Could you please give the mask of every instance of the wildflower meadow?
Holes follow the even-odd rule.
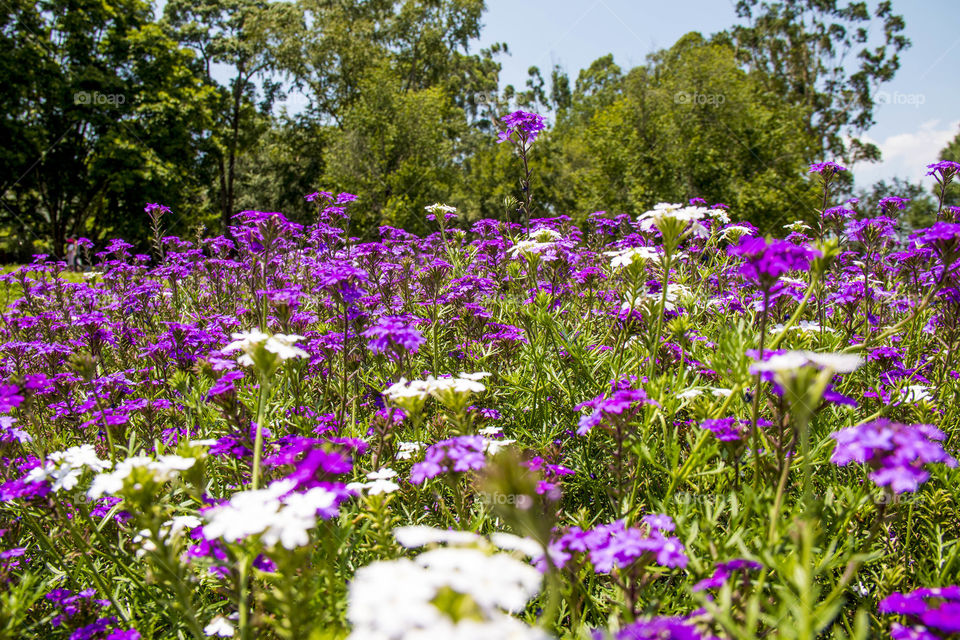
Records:
[[[319,191],[305,196],[314,223],[301,225],[278,213],[243,211],[223,237],[166,237],[170,207],[147,204],[143,222],[153,230],[148,255],[119,238],[102,247],[76,240],[88,269],[78,274],[45,254],[1,277],[7,302],[0,327],[0,637],[98,640],[241,638],[388,640],[461,639],[952,638],[960,637],[960,475],[956,460],[960,434],[960,210],[942,200],[960,166],[947,160],[929,166],[941,189],[933,225],[912,230],[900,221],[905,198],[884,197],[876,208],[837,198],[836,181],[846,169],[833,161],[813,164],[809,176],[820,188],[814,220],[786,225],[779,237],[765,236],[721,202],[661,203],[638,217],[597,211],[578,227],[567,215],[536,219],[537,183],[527,160],[545,123],[536,114],[518,111],[503,119],[499,142],[513,149],[521,194],[517,220],[472,219],[453,204],[416,205],[433,232],[422,236],[382,225],[377,242],[351,237],[351,208],[365,196]]]

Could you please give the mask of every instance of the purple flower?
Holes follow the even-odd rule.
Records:
[[[931,246],[940,256],[943,261],[948,264],[952,262],[960,251],[960,223],[951,223],[939,221],[929,228],[921,230],[911,235],[911,239],[924,246]]]
[[[537,114],[518,110],[502,118],[502,122],[506,125],[506,128],[498,134],[498,144],[510,140],[512,135],[516,134],[518,139],[515,141],[525,145],[532,143],[536,138],[539,132],[545,128],[543,117]]]
[[[399,357],[403,352],[416,353],[425,340],[424,336],[404,318],[393,316],[386,316],[377,320],[375,324],[362,333],[369,339],[368,346],[375,353],[381,353],[388,352],[393,356]]]
[[[649,404],[655,404],[642,389],[625,389],[616,391],[608,397],[599,396],[590,401],[576,405],[573,409],[578,410],[586,408],[594,409],[589,415],[581,416],[578,426],[577,435],[586,435],[592,428],[605,421],[627,421],[638,411],[640,407]]]
[[[308,202],[314,202],[321,199],[328,201],[332,201],[335,197],[331,193],[323,191],[317,191],[303,197]]]
[[[935,176],[939,180],[943,179],[948,180],[958,173],[960,170],[960,163],[952,161],[939,161],[935,163],[927,165],[927,168],[931,170],[926,173],[927,176]]]
[[[771,291],[779,278],[792,271],[807,271],[812,260],[820,255],[819,251],[783,240],[774,240],[769,242],[763,238],[745,236],[737,246],[729,249],[731,254],[740,256],[744,261],[739,271],[742,276],[756,283],[763,291]]]
[[[724,442],[730,442],[741,440],[742,432],[741,424],[746,424],[746,422],[732,417],[719,419],[709,419],[702,421],[700,426],[714,434],[717,440]]]
[[[654,617],[649,619],[636,621],[620,629],[614,636],[615,640],[705,640],[709,637],[700,633],[693,623],[679,617]],[[595,640],[601,640],[604,636],[599,632],[594,634]]]
[[[889,196],[881,199],[878,204],[878,207],[882,213],[888,213],[892,211],[901,210],[905,209],[909,201],[911,199],[893,196]]]
[[[715,567],[715,571],[711,576],[700,581],[692,587],[692,591],[701,591],[711,589],[719,589],[734,575],[738,572],[754,571],[762,569],[762,564],[746,559],[735,559],[724,563],[718,563]]]
[[[811,164],[809,172],[818,174],[822,177],[828,180],[836,174],[847,170],[846,168],[832,161],[828,161],[824,162]]]
[[[158,203],[148,203],[144,209],[145,213],[146,213],[152,217],[158,217],[171,212],[170,207],[165,206]]]
[[[472,470],[482,469],[485,465],[485,446],[484,439],[480,436],[460,436],[447,439],[430,446],[426,451],[424,460],[413,465],[411,469],[410,482],[414,484],[422,484],[425,480],[436,477],[444,473],[460,473]]]
[[[557,542],[558,557],[575,553],[586,554],[596,573],[610,573],[615,568],[626,568],[643,558],[671,568],[684,568],[688,560],[680,538],[664,536],[663,531],[672,531],[673,521],[666,515],[653,515],[644,519],[645,528],[627,527],[623,520],[600,525],[589,531],[583,531],[576,527],[570,528]]]
[[[230,394],[235,391],[235,387],[234,382],[243,378],[245,374],[241,371],[229,371],[219,378],[213,385],[207,393],[208,400],[221,395]]]
[[[871,244],[877,242],[882,239],[892,239],[896,235],[894,231],[895,221],[887,216],[879,216],[875,218],[869,218],[849,221],[846,228],[846,233],[848,237],[855,241],[866,244]]]
[[[847,428],[830,435],[837,443],[830,460],[838,465],[844,466],[853,462],[867,464],[873,468],[870,478],[879,486],[889,486],[894,493],[912,492],[930,476],[923,468],[924,464],[941,462],[955,468],[957,463],[943,448],[939,442],[946,438],[944,433],[930,424],[906,425],[892,422],[884,418],[861,425]]]
[[[292,466],[293,470],[286,478],[297,482],[294,490],[301,491],[320,486],[327,486],[337,475],[349,473],[353,467],[350,455],[343,451],[320,439],[298,436],[290,436],[283,439],[283,446],[280,451],[264,460],[264,466]]]
[[[960,633],[960,586],[949,586],[941,588],[920,588],[908,593],[894,593],[882,600],[877,607],[880,614],[892,614],[906,616],[914,622],[921,622],[923,626],[906,627],[895,623],[892,627],[891,634],[892,638],[933,638],[939,640],[940,636],[929,631],[927,627],[934,629],[938,632],[949,635]]]

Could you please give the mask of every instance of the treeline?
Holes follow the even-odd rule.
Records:
[[[308,222],[312,210],[302,197],[320,188],[359,194],[351,230],[362,236],[385,224],[426,232],[423,207],[438,200],[455,204],[468,217],[516,217],[519,171],[510,148],[495,141],[499,118],[518,106],[550,116],[551,124],[532,151],[534,216],[564,214],[577,218],[599,209],[634,214],[660,201],[703,196],[726,204],[764,229],[811,215],[814,200],[806,165],[825,158],[848,161],[879,156],[856,136],[872,124],[873,93],[897,71],[905,24],[888,3],[740,0],[738,25],[707,37],[692,32],[634,69],[622,70],[610,56],[602,57],[571,79],[563,69],[531,69],[526,86],[500,88],[498,58],[509,53],[505,44],[477,51],[470,47],[482,33],[484,0],[169,0],[159,17],[144,0],[9,0],[0,5],[4,54],[0,62],[2,250],[9,261],[43,250],[62,256],[67,237],[144,239],[149,229],[142,211],[146,201],[171,206],[170,232],[183,235],[221,233],[233,214],[243,209],[278,210]],[[294,112],[279,107],[292,94],[306,103]]]

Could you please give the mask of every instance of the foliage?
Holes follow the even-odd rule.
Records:
[[[837,206],[839,164],[821,163],[809,168],[821,188],[813,228],[797,221],[786,240],[766,238],[723,207],[661,203],[637,216],[592,215],[581,228],[565,216],[533,219],[529,228],[492,219],[465,221],[453,207],[436,203],[422,213],[425,236],[387,227],[378,242],[353,242],[347,232],[364,199],[349,193],[312,193],[308,226],[275,213],[243,212],[227,236],[190,241],[166,236],[169,207],[148,205],[153,255],[137,255],[120,239],[94,251],[95,267],[78,278],[48,256],[1,276],[11,296],[0,335],[5,381],[0,387],[0,581],[0,638],[329,638],[498,637],[866,638],[908,625],[930,637],[952,637],[951,612],[960,600],[960,519],[957,490],[960,225],[941,221],[912,233],[901,225],[898,202],[886,199],[882,215],[849,201]],[[520,111],[507,120],[532,137],[510,153],[543,152],[539,121]],[[941,165],[942,180],[954,180],[956,165]]]

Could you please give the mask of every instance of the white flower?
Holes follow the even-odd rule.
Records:
[[[903,389],[904,396],[903,400],[906,402],[911,402],[915,403],[923,401],[929,401],[933,399],[933,389],[924,385],[909,385]]]
[[[86,467],[96,472],[110,467],[111,463],[107,460],[103,460],[99,459],[93,446],[89,444],[73,447],[61,452],[56,452],[49,454],[48,459],[56,461],[62,461],[74,467]]]
[[[136,467],[151,470],[154,482],[164,482],[177,476],[179,472],[191,468],[195,463],[197,459],[171,455],[163,455],[156,460],[143,456],[135,456],[119,462],[113,471],[101,474],[95,477],[87,493],[89,497],[95,499],[107,494],[115,494],[123,488],[124,481]]]
[[[536,541],[530,538],[517,536],[513,534],[502,532],[495,532],[490,535],[490,539],[493,544],[501,549],[511,551],[518,551],[531,558],[536,558],[543,555],[543,547]]]
[[[497,436],[502,435],[502,428],[498,426],[490,426],[479,429],[479,435],[487,437],[493,437]]]
[[[520,240],[511,247],[508,252],[514,257],[521,255],[525,257],[542,255],[542,254],[556,245],[552,242],[542,242],[534,240]]]
[[[268,338],[264,346],[266,350],[279,356],[282,361],[295,358],[309,358],[309,354],[305,351],[299,348],[294,346],[295,342],[306,339],[302,336],[298,335],[275,334]]]
[[[428,544],[443,543],[461,545],[477,544],[482,538],[476,534],[465,531],[441,529],[423,525],[412,525],[395,528],[393,533],[398,542],[403,546],[409,548],[415,548],[424,546]]]
[[[49,453],[46,460],[41,466],[32,469],[27,473],[26,480],[30,482],[39,482],[49,480],[52,491],[71,490],[76,487],[84,470],[89,469],[95,472],[101,471],[110,467],[112,462],[106,460],[102,460],[97,457],[95,449],[91,444],[71,447],[63,451]]]
[[[316,525],[317,511],[331,508],[336,502],[337,494],[319,486],[302,493],[289,493],[295,486],[295,482],[290,480],[279,480],[264,489],[238,492],[227,502],[206,512],[207,523],[203,528],[203,536],[209,540],[220,538],[232,542],[260,533],[262,542],[269,547],[278,543],[289,550],[309,543],[308,531]]]
[[[265,350],[277,356],[281,362],[293,358],[308,358],[309,354],[303,350],[293,345],[296,341],[303,340],[304,336],[279,334],[270,335],[255,329],[248,332],[233,333],[231,336],[233,341],[221,350],[224,354],[239,350],[245,352],[238,359],[238,363],[244,366],[253,366],[254,362],[253,358],[262,344]]]
[[[833,333],[837,332],[832,328],[825,326],[821,327],[818,322],[805,320],[799,322],[791,327],[792,330],[802,332],[813,333],[823,331]],[[772,332],[780,332],[784,330],[785,325],[781,323],[772,327]]]
[[[397,443],[397,451],[394,456],[398,460],[408,460],[412,458],[413,454],[419,452],[424,446],[424,444],[419,442],[404,442],[402,441]]]
[[[697,388],[694,388],[683,391],[676,396],[681,399],[691,399],[702,395],[703,391]]]
[[[717,220],[722,224],[729,224],[730,220],[729,213],[728,215],[727,211],[720,207],[715,207],[707,210],[707,215]]]
[[[498,440],[484,439],[485,452],[490,455],[495,455],[502,449],[516,442],[514,439],[502,439]]]
[[[726,240],[730,235],[734,241],[744,235],[753,234],[753,230],[745,226],[735,225],[733,226],[727,227],[720,232],[720,236]]]
[[[540,227],[528,232],[527,237],[531,240],[541,242],[546,242],[559,240],[562,237],[561,234],[554,230],[546,227]]]
[[[167,534],[174,537],[178,536],[181,532],[191,530],[201,525],[202,521],[197,517],[190,514],[185,516],[177,516],[164,523],[167,528]]]
[[[479,381],[483,379],[491,376],[492,374],[488,372],[477,372],[469,373],[461,372],[458,377],[473,381]]]
[[[224,616],[216,616],[210,623],[205,626],[204,632],[207,636],[228,637],[233,637],[235,634],[235,628]]]
[[[455,591],[469,595],[484,609],[491,610],[499,608],[516,613],[526,606],[527,601],[539,591],[542,576],[538,570],[505,554],[489,554],[474,548],[437,548],[421,554],[414,560],[417,564],[441,575],[444,583]]]
[[[661,203],[655,205],[654,209],[646,212],[639,217],[639,221],[641,230],[649,232],[661,225],[664,220],[669,219],[692,223],[701,220],[709,214],[710,210],[704,207],[690,206],[685,207],[679,204]]]
[[[621,267],[627,267],[635,263],[659,259],[659,253],[656,248],[643,246],[613,251],[604,252],[604,255],[611,258],[610,265],[613,270]]]
[[[806,366],[812,365],[825,369],[831,369],[837,373],[849,373],[854,371],[862,365],[863,361],[861,357],[853,354],[833,353],[818,353],[810,351],[790,351],[775,355],[762,362],[756,362],[750,367],[753,373],[768,371],[773,372],[786,372],[796,370]]]
[[[350,584],[347,617],[355,629],[351,638],[405,639],[406,633],[417,629],[430,629],[444,620],[444,614],[431,603],[437,594],[438,585],[423,569],[408,559],[400,559],[392,562],[378,561],[359,569]]]
[[[427,212],[435,214],[444,213],[456,213],[458,208],[444,204],[438,203],[437,203],[423,207]]]
[[[266,341],[270,336],[263,332],[256,329],[246,332],[231,333],[232,342],[222,349],[222,353],[229,353],[238,349],[248,352],[258,345]]]
[[[397,476],[397,472],[389,468],[383,468],[365,475],[369,481],[364,483],[357,482],[348,484],[347,488],[351,490],[360,491],[366,490],[371,495],[387,494],[395,492],[399,489],[399,485],[392,481],[391,479]]]
[[[415,399],[424,400],[429,394],[429,389],[424,381],[419,380],[409,381],[402,377],[399,381],[387,388],[383,393],[387,397],[395,402],[399,403],[406,399]]]

